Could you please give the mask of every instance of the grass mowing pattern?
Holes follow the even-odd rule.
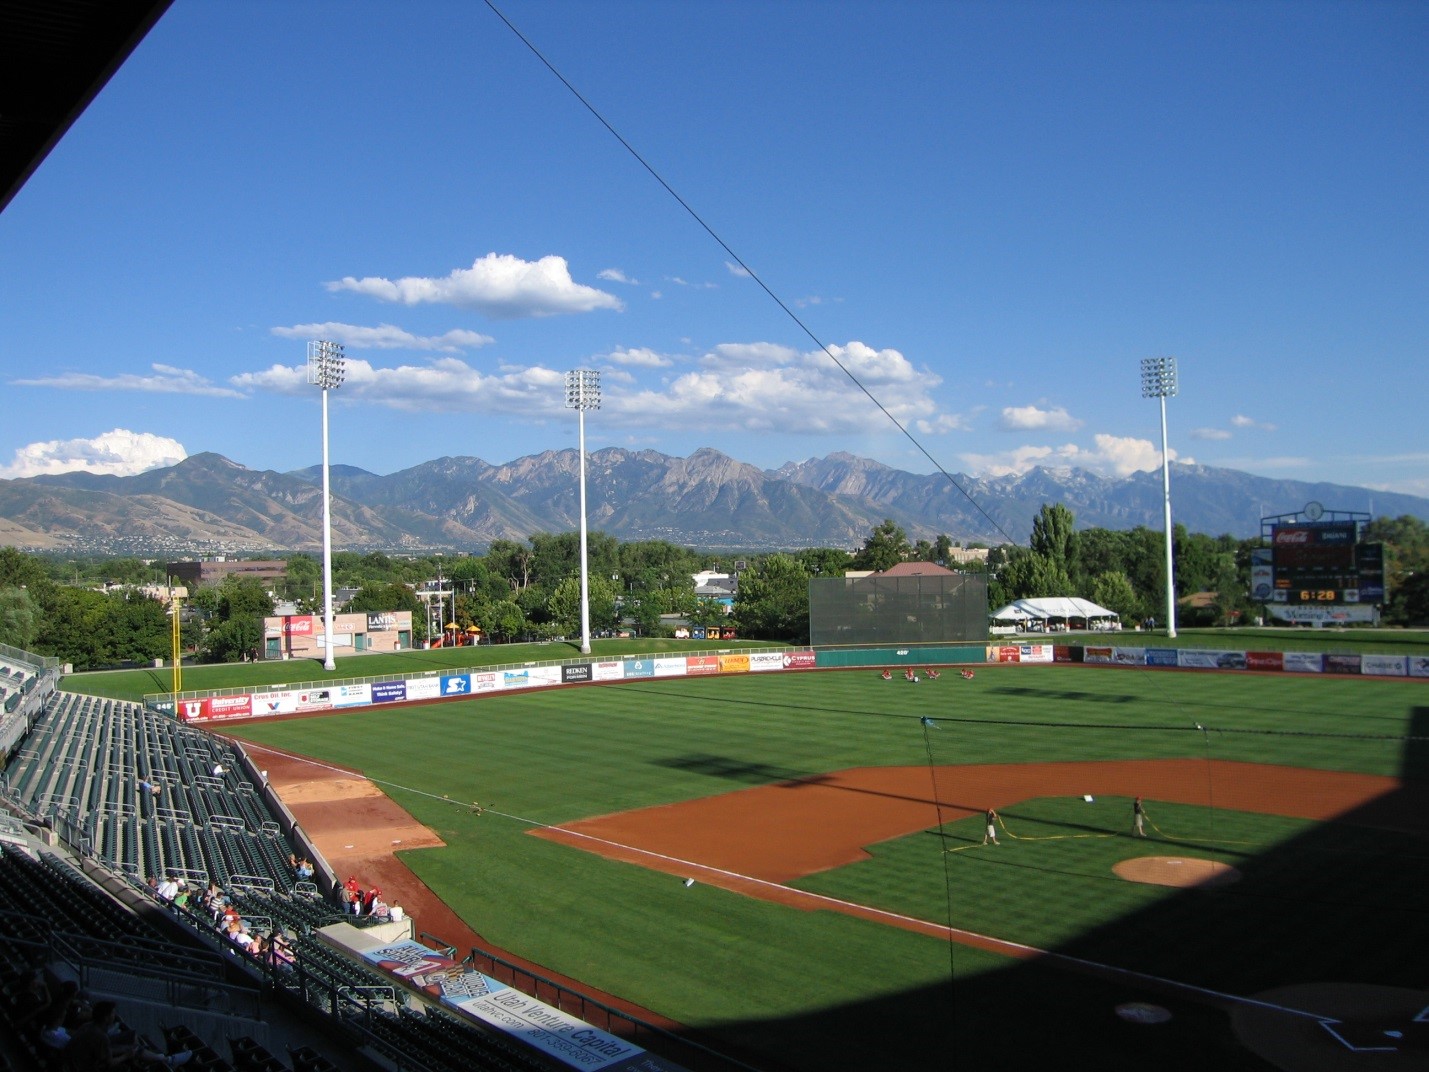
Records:
[[[1036,1008],[1059,1025],[1040,1045],[1044,1060],[1064,1046],[1097,1046],[1102,1067],[1131,1067],[1151,1055],[1165,1067],[1205,1067],[1205,1046],[1185,1066],[1133,1036],[1124,1061],[1102,1036],[1111,1002],[1128,999],[1125,990],[1028,965],[994,973],[998,959],[870,923],[772,906],[528,837],[524,821],[555,823],[853,766],[926,763],[920,716],[971,718],[986,722],[968,741],[960,762],[1024,762],[1032,741],[1037,761],[1204,756],[1205,738],[1193,732],[1131,734],[1118,730],[1009,730],[1001,720],[1275,730],[1396,736],[1408,732],[1425,687],[1410,682],[1166,673],[1047,667],[980,670],[974,681],[882,682],[871,672],[751,675],[572,689],[246,726],[243,736],[363,769],[450,845],[406,854],[411,867],[490,940],[740,1045],[759,1046],[792,1068],[885,1067],[945,1068],[949,1044],[965,1055],[986,1044],[1004,1068],[1020,1065],[969,1030],[944,1039],[949,1023],[1000,1015],[1012,979],[1020,1008]],[[1266,846],[1265,912],[1206,911],[1207,895],[1169,894],[1093,877],[1105,862],[1097,841],[1043,842],[1048,861],[1028,869],[960,853],[954,923],[1025,940],[1061,940],[1069,952],[1146,962],[1167,976],[1216,979],[1233,990],[1337,974],[1390,983],[1424,948],[1424,874],[1407,894],[1395,865],[1371,865],[1356,884],[1339,870],[1314,880],[1275,847],[1305,835],[1282,821],[1217,815],[1219,839],[1237,829]],[[940,921],[946,916],[939,838],[924,834],[875,848],[874,862],[803,880]],[[1398,774],[1399,744],[1226,733],[1216,738],[1217,757]],[[1316,956],[1324,934],[1349,923],[1380,944],[1350,964],[1348,944],[1322,963]],[[1255,932],[1299,897],[1305,907],[1262,941]],[[887,1030],[841,1031],[851,1017],[880,1018]],[[1218,1065],[1255,1068],[1228,1043]],[[468,814],[473,799],[519,819]],[[1174,815],[1159,804],[1152,817],[1170,832]],[[950,962],[965,986],[946,988]],[[1057,825],[1067,820],[1052,813],[1026,818]]]

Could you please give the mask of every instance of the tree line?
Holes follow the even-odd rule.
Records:
[[[644,636],[670,632],[661,617],[672,614],[694,625],[733,624],[740,636],[802,643],[808,640],[809,581],[855,570],[882,571],[902,561],[925,561],[988,577],[990,610],[1021,597],[1082,595],[1133,622],[1164,616],[1164,534],[1140,526],[1129,530],[1076,529],[1074,515],[1062,504],[1044,504],[1034,519],[1027,545],[989,547],[986,562],[956,563],[950,537],[913,541],[890,519],[876,526],[858,549],[814,548],[785,552],[741,554],[702,552],[660,540],[623,542],[599,531],[588,535],[590,624],[596,634],[629,628]],[[415,643],[426,643],[429,625],[418,589],[439,581],[444,592],[442,619],[494,642],[547,639],[580,633],[579,535],[573,532],[494,541],[483,555],[432,554],[409,557],[338,551],[333,556],[333,586],[357,592],[336,610],[413,612]],[[172,633],[165,603],[140,593],[137,586],[166,583],[162,566],[133,558],[73,559],[27,553],[0,547],[0,642],[59,659],[80,669],[146,663],[170,655]],[[321,564],[313,555],[286,556],[284,577],[269,586],[247,576],[190,591],[180,628],[186,658],[234,662],[263,649],[263,620],[280,600],[293,602],[299,613],[322,613]],[[1201,597],[1179,609],[1178,622],[1185,627],[1246,624],[1264,613],[1249,597],[1250,553],[1261,541],[1191,533],[1178,524],[1172,532],[1176,595]],[[1429,624],[1429,526],[1415,517],[1372,520],[1364,538],[1384,543],[1387,594],[1382,620],[1394,625]],[[704,569],[738,574],[738,591],[731,616],[717,603],[697,599],[690,577]]]

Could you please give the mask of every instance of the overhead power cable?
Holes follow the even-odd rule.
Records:
[[[484,0],[486,5],[541,63],[715,242],[731,259],[874,405],[899,431],[1008,543],[1018,543],[892,413],[858,377],[762,279],[746,262],[613,125],[562,73],[520,29],[490,0]]]

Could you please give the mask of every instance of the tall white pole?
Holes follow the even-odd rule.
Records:
[[[1142,396],[1159,398],[1161,423],[1165,542],[1166,613],[1167,637],[1173,638],[1177,636],[1174,585],[1173,529],[1172,524],[1169,472],[1169,452],[1166,411],[1166,398],[1177,394],[1178,389],[1176,359],[1172,357],[1142,359],[1141,365]]]
[[[581,652],[586,655],[591,653],[590,633],[588,559],[587,528],[586,481],[584,409],[578,411],[579,443],[579,493],[580,523],[579,532],[581,572],[580,581],[581,622],[582,637]]]
[[[333,629],[331,510],[329,452],[328,389],[325,385],[322,389],[322,483],[323,505],[323,574],[324,596],[324,668],[330,672],[335,669],[335,659],[333,647]]]
[[[590,637],[586,489],[584,412],[589,409],[598,409],[600,405],[599,372],[586,369],[569,371],[566,375],[566,407],[578,410],[579,460],[580,558],[580,591],[582,639],[581,652],[588,655],[591,651]]]
[[[324,614],[324,668],[329,671],[335,670],[332,581],[331,510],[329,444],[328,393],[341,385],[345,376],[345,358],[342,344],[315,340],[308,344],[308,383],[321,387],[322,427],[322,498]]]
[[[1173,573],[1173,552],[1170,484],[1169,477],[1169,456],[1166,411],[1166,395],[1159,396],[1161,425],[1165,541],[1166,611],[1167,636],[1174,639],[1177,635],[1176,622],[1176,609]]]

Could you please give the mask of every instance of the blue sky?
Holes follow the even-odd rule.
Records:
[[[576,444],[576,417],[562,405],[566,369],[602,370],[603,408],[587,418],[587,443],[685,455],[705,445],[766,468],[842,450],[922,473],[933,467],[815,343],[825,345],[947,470],[988,475],[1070,464],[1112,475],[1160,466],[1159,408],[1140,396],[1139,360],[1174,354],[1182,388],[1167,406],[1173,458],[1274,476],[1429,494],[1423,391],[1429,331],[1429,7],[1419,3],[1019,3],[502,0],[502,11],[809,329],[810,338],[482,3],[178,0],[0,217],[1,477],[76,469],[127,474],[209,450],[255,469],[295,470],[321,459],[319,393],[306,382],[306,342],[321,337],[345,343],[349,378],[331,397],[331,460],[385,474],[447,454],[501,461]]]

